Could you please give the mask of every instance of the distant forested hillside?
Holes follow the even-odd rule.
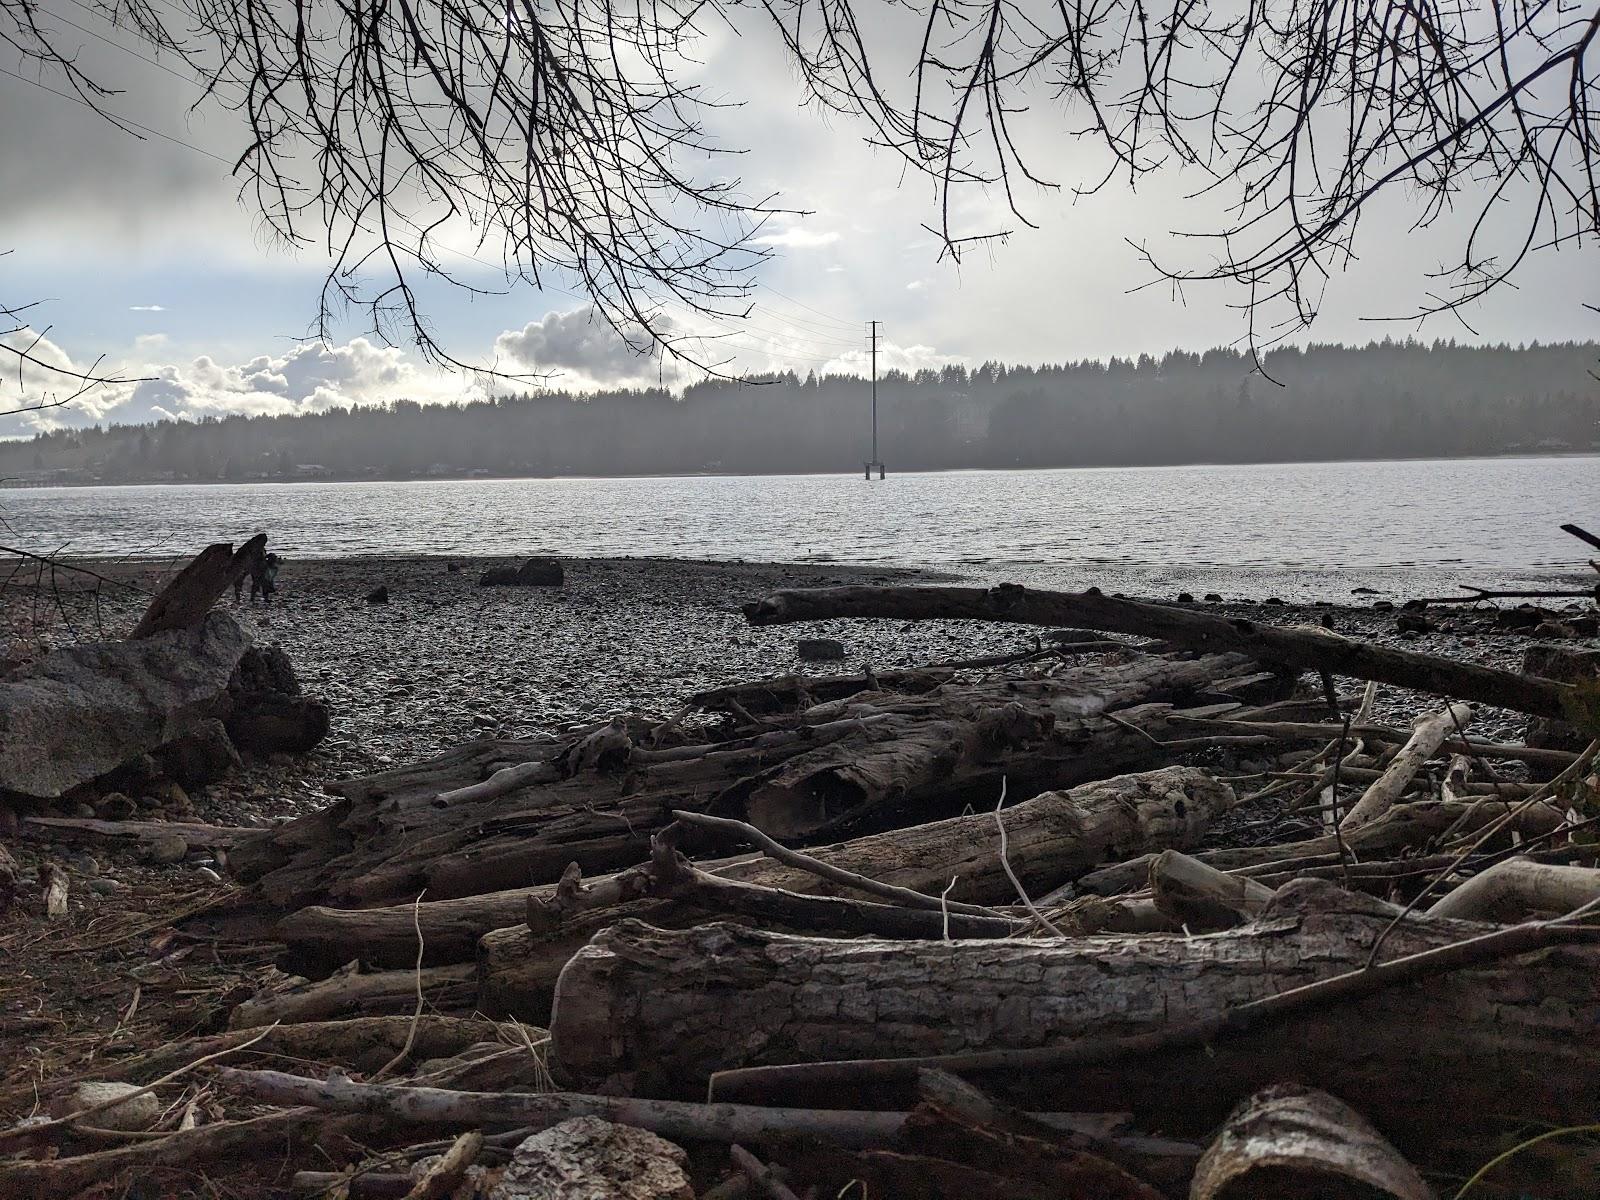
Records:
[[[990,364],[885,376],[879,383],[880,450],[891,470],[1157,464],[1465,455],[1600,449],[1600,344],[1468,348],[1450,343],[1384,342],[1361,347],[1317,346],[1276,350],[1266,358],[1267,379],[1254,372],[1248,357],[1231,349],[1036,367]],[[856,470],[869,453],[868,385],[862,378],[788,375],[759,386],[713,381],[692,386],[680,397],[656,391],[511,396],[463,406],[422,406],[398,396],[389,406],[62,431],[0,445],[0,475],[12,481],[107,481],[729,472],[770,473]]]

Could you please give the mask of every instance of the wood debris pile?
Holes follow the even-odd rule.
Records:
[[[844,617],[1004,620],[1097,631],[1027,655],[904,671],[765,680],[704,693],[666,722],[627,716],[547,740],[479,740],[431,761],[336,785],[333,806],[266,832],[217,831],[246,914],[269,914],[287,971],[229,1008],[228,1030],[124,1062],[110,1095],[58,1087],[53,1117],[0,1135],[0,1196],[63,1197],[120,1174],[256,1155],[297,1166],[287,1189],[303,1196],[518,1197],[1153,1197],[1583,1195],[1597,1165],[1582,1140],[1536,1134],[1594,1125],[1600,1106],[1593,1042],[1600,1015],[1600,875],[1594,838],[1594,754],[1477,738],[1474,714],[1486,705],[1592,728],[1590,686],[1109,596],[998,588],[829,588],[777,594],[746,609],[756,624]],[[184,1078],[207,1079],[218,1115],[160,1113],[110,1149],[86,1131],[139,1125],[139,1087],[163,1099]],[[1375,682],[1439,697],[1408,729],[1372,719]],[[1341,698],[1334,677],[1368,684]]]

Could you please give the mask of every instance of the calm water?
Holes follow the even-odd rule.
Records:
[[[1221,580],[1242,591],[1308,592],[1361,582],[1421,584],[1543,582],[1586,569],[1587,547],[1557,529],[1565,520],[1600,528],[1600,456],[1280,465],[905,474],[869,484],[857,476],[719,477],[84,487],[0,490],[0,512],[11,527],[8,542],[81,554],[174,554],[265,529],[279,551],[290,557],[438,554],[644,555],[926,566],[1030,582],[1199,587]]]

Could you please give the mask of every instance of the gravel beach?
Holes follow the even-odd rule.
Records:
[[[239,776],[193,797],[193,817],[220,823],[260,824],[300,814],[325,802],[325,782],[421,759],[478,736],[529,736],[627,711],[669,716],[699,689],[776,674],[894,668],[1033,649],[1043,631],[1031,627],[972,622],[827,621],[803,626],[751,628],[739,606],[778,588],[864,583],[990,582],[947,573],[874,567],[710,562],[650,558],[566,559],[563,587],[480,587],[481,571],[513,560],[420,557],[286,561],[273,605],[247,601],[233,610],[259,641],[284,647],[308,692],[326,700],[333,716],[330,737],[308,757],[253,764]],[[1275,623],[1318,624],[1326,617],[1340,633],[1515,669],[1529,639],[1494,630],[1492,610],[1431,609],[1434,631],[1401,639],[1394,614],[1346,595],[1316,604],[1275,604],[1232,598],[1203,609]],[[145,597],[103,590],[98,622],[111,634],[133,620]],[[802,662],[796,648],[800,637],[836,637],[846,649],[840,662]],[[1377,716],[1407,722],[1423,701],[1396,689],[1383,688]],[[1474,730],[1488,736],[1521,737],[1521,719],[1486,710]],[[163,574],[151,565],[98,566],[152,588]],[[386,604],[365,598],[379,586],[388,589]]]

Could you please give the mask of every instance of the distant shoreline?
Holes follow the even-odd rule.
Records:
[[[824,471],[739,471],[709,470],[690,472],[625,473],[519,474],[474,473],[425,475],[338,474],[240,479],[174,479],[66,480],[52,481],[0,478],[0,491],[46,490],[59,488],[182,487],[251,487],[264,485],[489,482],[726,478],[823,478],[858,477],[857,470]],[[1590,449],[1540,450],[1510,449],[1493,453],[1275,459],[1213,460],[1151,463],[1130,462],[1043,466],[962,466],[890,469],[887,475],[937,475],[1018,472],[1036,473],[1078,471],[1307,466],[1372,463],[1496,461],[1509,459],[1554,460],[1600,457],[1600,444]]]

